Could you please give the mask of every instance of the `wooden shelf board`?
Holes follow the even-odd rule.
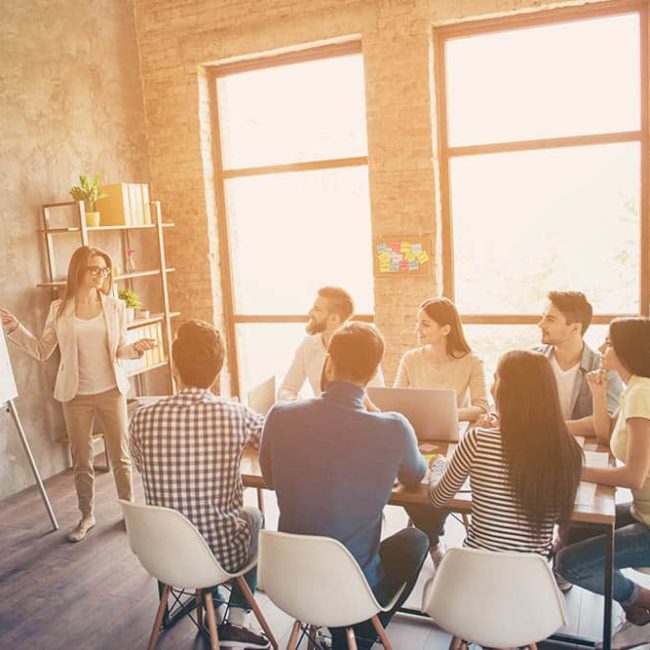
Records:
[[[130,226],[122,225],[108,226],[88,227],[87,232],[93,232],[130,230],[153,229],[155,228],[155,224],[143,224]],[[76,232],[80,232],[80,228],[72,226],[68,227],[62,225],[61,227],[57,227],[42,229],[44,228],[39,229],[38,232],[49,234],[62,234]],[[163,223],[161,227],[166,228],[174,227],[175,223]]]
[[[158,368],[164,367],[168,365],[168,361],[166,360],[150,366],[148,366],[131,372],[126,375],[129,377],[133,377]]]
[[[150,317],[145,319],[136,319],[127,325],[128,330],[134,329],[158,322],[164,321],[165,315],[162,313],[156,314],[150,315]],[[181,312],[170,312],[170,318],[174,318],[179,316]]]
[[[160,274],[160,270],[158,269],[148,271],[136,272],[114,276],[113,281],[120,281],[133,278],[154,276]],[[59,281],[46,283],[40,283],[36,285],[39,288],[52,288],[65,286],[66,282],[63,280]],[[167,273],[175,272],[175,268],[171,267],[166,269]]]

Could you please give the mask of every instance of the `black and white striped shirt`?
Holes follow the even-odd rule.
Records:
[[[465,544],[469,547],[497,551],[532,552],[547,556],[551,550],[553,530],[556,518],[550,515],[545,520],[540,538],[535,536],[532,526],[515,500],[503,458],[500,431],[477,428],[470,431],[459,444],[441,479],[430,487],[430,495],[435,507],[442,508],[448,500],[453,499],[469,474],[472,497],[472,518]]]
[[[208,390],[199,388],[186,388],[177,395],[162,400],[153,405],[141,408],[134,414],[130,426],[130,447],[135,466],[142,474],[146,501],[149,505],[164,506],[181,512],[199,529],[224,569],[233,572],[246,562],[251,544],[251,531],[246,519],[241,516],[243,501],[243,486],[240,471],[241,457],[246,444],[258,445],[264,418],[240,404],[217,397]]]

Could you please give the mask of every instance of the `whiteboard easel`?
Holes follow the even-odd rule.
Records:
[[[28,459],[53,528],[53,530],[58,530],[59,526],[55,516],[26,436],[17,411],[13,401],[18,395],[2,328],[0,326],[0,404],[6,403],[7,407],[7,411],[11,414],[19,434],[20,439]]]

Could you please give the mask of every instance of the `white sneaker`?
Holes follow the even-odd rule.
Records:
[[[446,546],[441,540],[435,545],[430,546],[429,553],[432,560],[435,568],[438,568],[446,552]]]
[[[650,643],[650,623],[643,625],[636,625],[623,618],[616,627],[613,634],[611,646],[612,650],[625,650]],[[595,645],[597,650],[602,649],[603,645],[602,641]]]

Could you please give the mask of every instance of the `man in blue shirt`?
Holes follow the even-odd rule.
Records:
[[[426,464],[418,450],[415,433],[408,421],[400,414],[370,412],[364,407],[365,387],[374,374],[383,356],[385,343],[373,326],[352,322],[341,326],[331,337],[323,371],[326,388],[320,397],[298,402],[276,404],[267,417],[261,443],[260,460],[265,483],[276,491],[280,511],[279,530],[284,532],[332,537],[343,543],[354,556],[381,604],[386,603],[405,582],[406,586],[394,609],[379,616],[385,626],[411,592],[429,548],[428,537],[416,528],[405,529],[380,543],[382,512],[389,498],[396,478],[406,485],[417,486],[425,475]],[[370,648],[376,637],[372,623],[366,622],[354,627],[360,648]],[[333,648],[347,648],[344,631],[336,628],[333,632]]]

